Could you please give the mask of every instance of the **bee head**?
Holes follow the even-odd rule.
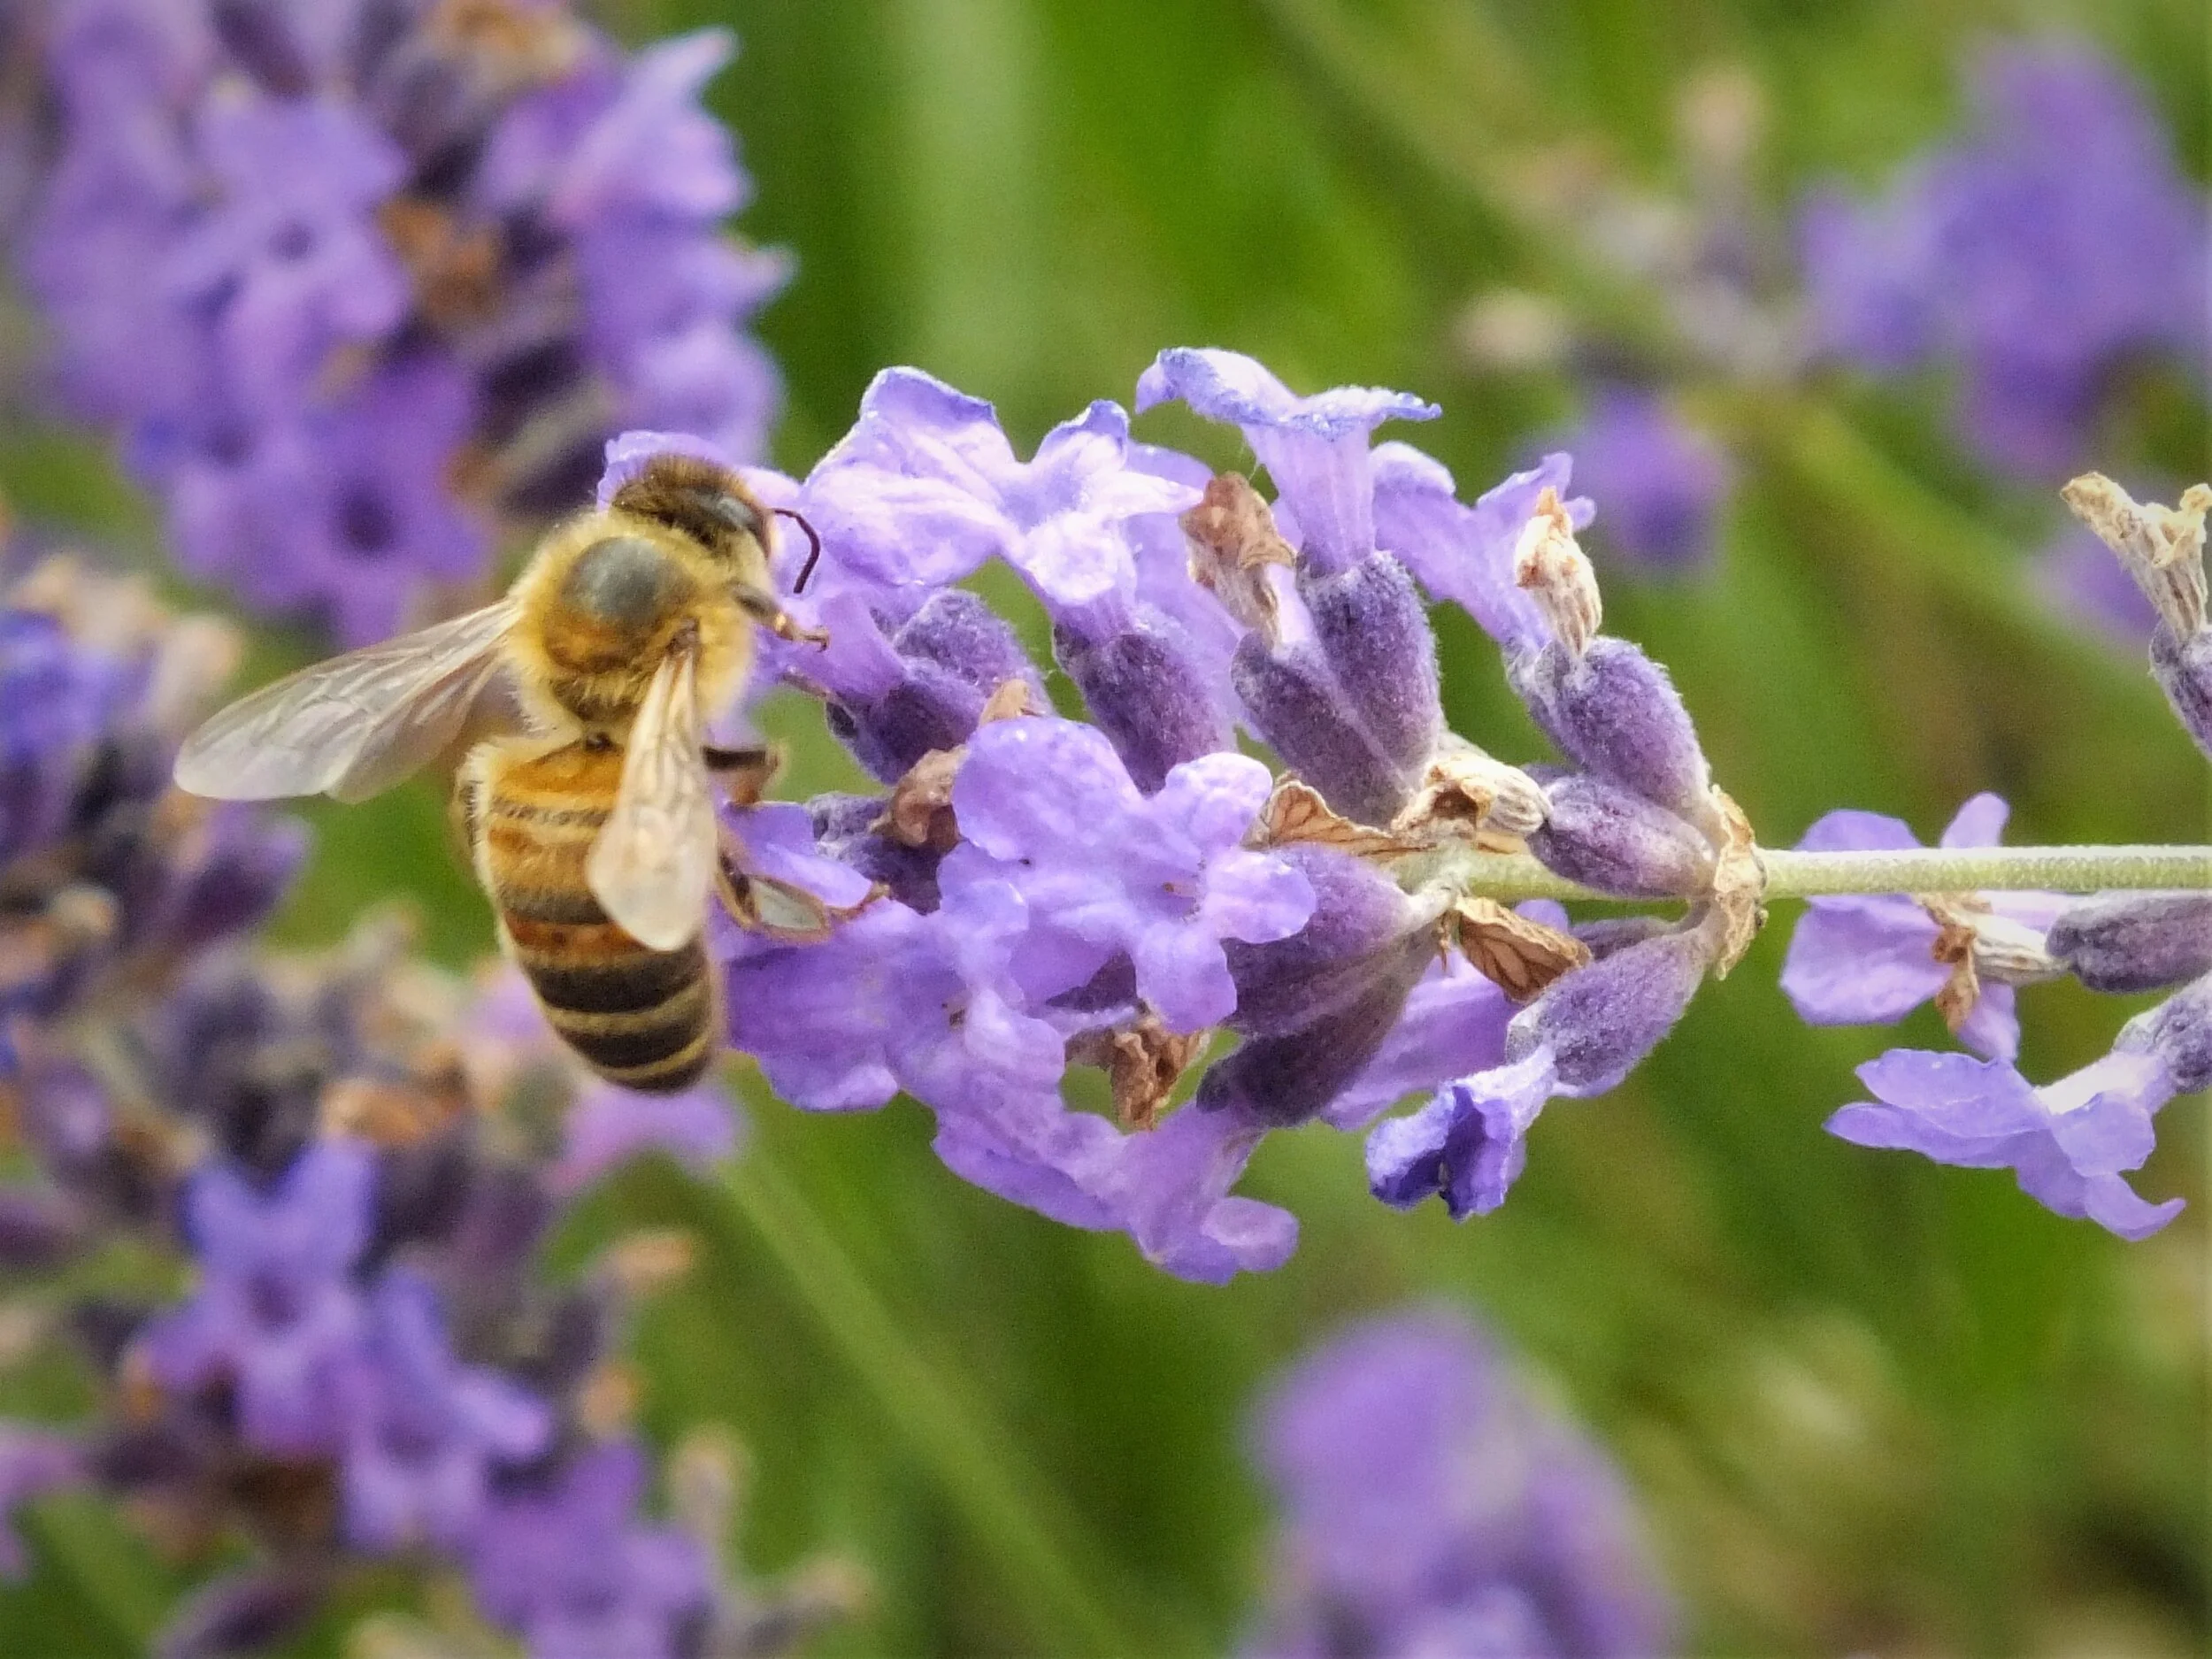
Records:
[[[653,457],[616,492],[611,503],[615,510],[644,517],[696,542],[714,557],[735,566],[735,573],[757,582],[766,569],[769,540],[766,513],[735,472],[696,457],[664,452]]]

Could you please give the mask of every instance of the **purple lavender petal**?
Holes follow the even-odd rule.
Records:
[[[1512,475],[1466,507],[1455,499],[1453,479],[1443,466],[1409,445],[1394,442],[1377,446],[1374,455],[1376,545],[1400,558],[1433,599],[1454,602],[1509,652],[1534,651],[1549,635],[1535,602],[1515,583],[1514,561],[1517,541],[1544,488],[1564,492],[1572,465],[1565,453],[1546,456],[1536,468]],[[1578,526],[1589,522],[1592,503],[1578,497],[1567,503]]]
[[[1977,1061],[1967,1056],[1893,1050],[1860,1068],[1860,1075],[1881,1102],[1848,1105],[1831,1116],[1829,1131],[1859,1145],[1918,1151],[1939,1162],[1973,1168],[2013,1168],[2022,1189],[2059,1215],[2093,1219],[2123,1237],[2139,1239],[2166,1225],[2183,1206],[2179,1199],[2153,1207],[2135,1194],[2118,1171],[2139,1167],[2153,1148],[2152,1116],[2177,1092],[2170,1069],[2154,1055],[2119,1051],[2052,1085],[2036,1090],[2003,1061]]]
[[[1429,1104],[1412,1115],[1379,1123],[1368,1137],[1366,1156],[1370,1187],[1375,1196],[1395,1208],[1413,1208],[1431,1195],[1440,1195],[1455,1221],[1498,1209],[1526,1161],[1525,1136],[1555,1087],[1556,1075],[1551,1050],[1540,1047],[1519,1062],[1448,1083]]]
[[[1138,411],[1179,399],[1206,418],[1239,426],[1302,530],[1301,553],[1311,574],[1329,575],[1365,557],[1376,549],[1369,434],[1386,419],[1433,419],[1441,410],[1411,395],[1370,388],[1341,388],[1299,398],[1253,358],[1225,350],[1176,348],[1163,351],[1139,380]]]
[[[1941,991],[1951,970],[1932,958],[1938,925],[1920,904],[1903,895],[1833,895],[1813,898],[1792,938],[1780,982],[1800,1016],[1809,1024],[1893,1024]],[[1895,818],[1846,809],[1823,816],[1798,843],[1806,849],[1886,850],[1918,846],[1909,826]],[[2012,987],[1987,983],[1957,1033],[1970,1047],[1993,1059],[2008,1062],[2018,1053],[2019,1030]],[[2001,797],[1984,792],[1963,803],[1942,834],[1943,847],[1967,849],[1998,845],[2009,808]],[[2063,902],[2046,894],[1999,895],[1991,906],[2000,916],[2038,928],[2048,926]]]
[[[1409,995],[1399,1019],[1377,1054],[1329,1109],[1326,1118],[1336,1128],[1356,1130],[1409,1094],[1432,1090],[1453,1078],[1494,1068],[1502,1063],[1507,1026],[1518,1010],[1502,990],[1463,959],[1455,957],[1433,965]]]

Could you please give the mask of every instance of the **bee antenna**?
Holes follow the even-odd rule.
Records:
[[[788,518],[796,523],[804,533],[810,543],[810,551],[795,583],[793,590],[795,595],[803,593],[822,554],[822,543],[818,534],[806,518],[795,510],[778,507],[772,510],[775,515]]]

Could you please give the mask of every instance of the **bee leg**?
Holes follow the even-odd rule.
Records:
[[[741,864],[742,849],[726,831],[716,872],[717,895],[734,922],[746,930],[789,942],[810,943],[829,938],[834,924],[849,919],[888,893],[880,884],[875,884],[859,903],[849,906],[830,905],[805,888],[775,879],[746,872]]]
[[[830,637],[825,630],[803,626],[785,611],[778,595],[767,590],[741,583],[733,590],[738,603],[755,620],[782,639],[826,646]]]
[[[733,806],[747,807],[758,803],[782,764],[781,749],[770,744],[733,749],[706,744],[702,750],[703,760],[710,775],[727,780],[727,795]]]

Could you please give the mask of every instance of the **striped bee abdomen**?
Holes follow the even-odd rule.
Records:
[[[591,845],[609,813],[619,776],[620,751],[576,746],[492,771],[474,806],[479,858],[511,954],[527,976],[552,1027],[599,1075],[625,1087],[646,1092],[673,1092],[695,1083],[717,1052],[717,1001],[705,953],[698,938],[672,952],[649,949],[609,919],[588,889],[584,866]]]

